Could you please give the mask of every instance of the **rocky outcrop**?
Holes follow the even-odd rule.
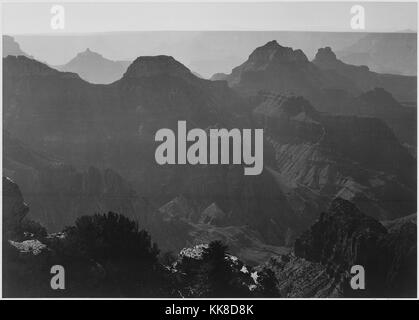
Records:
[[[325,47],[323,48],[319,48],[315,57],[314,62],[318,65],[324,65],[336,63],[338,61],[336,55],[332,50],[331,47]],[[366,68],[367,70],[369,69],[367,68]]]
[[[224,220],[227,218],[227,215],[218,207],[216,203],[213,203],[205,209],[201,214],[200,221],[202,223],[214,225],[222,225]]]
[[[254,71],[261,70],[266,70],[276,65],[283,64],[304,64],[308,62],[308,60],[304,53],[300,50],[295,50],[289,47],[284,47],[278,44],[277,40],[273,40],[258,48],[253,51],[249,57],[248,62],[239,67],[232,71],[234,72]]]
[[[278,280],[278,287],[282,297],[304,298],[311,297],[323,298],[374,297],[416,297],[416,221],[404,221],[401,228],[396,229],[387,229],[376,220],[365,215],[355,206],[350,202],[339,198],[332,202],[327,212],[323,213],[317,222],[296,241],[294,250],[291,254],[272,257],[267,264],[269,268],[273,269]],[[350,284],[351,276],[351,268],[354,264],[364,266],[365,274],[365,290],[353,290]]]
[[[3,210],[2,208],[3,216],[3,233],[7,234],[14,231],[19,225],[23,218],[28,214],[29,208],[25,203],[21,192],[17,184],[8,178],[3,176],[3,197],[2,195],[3,203]]]
[[[333,201],[328,211],[320,216],[319,220],[311,227],[309,231],[304,233],[295,243],[295,252],[296,256],[312,261],[335,265],[346,270],[351,266],[364,261],[366,266],[371,262],[362,260],[376,257],[366,256],[362,255],[367,247],[363,247],[365,242],[370,242],[375,245],[381,237],[387,234],[385,227],[376,220],[363,214],[352,203],[339,198]]]
[[[273,257],[269,260],[267,266],[273,270],[278,281],[278,287],[281,297],[288,298],[341,298],[345,296],[342,289],[342,281],[340,277],[336,278],[327,272],[327,268],[322,264],[299,258],[292,254]]]
[[[409,222],[395,232],[390,232],[378,221],[365,215],[351,203],[342,199],[336,199],[331,205],[328,212],[324,213],[315,224],[295,242],[295,256],[321,265],[327,268],[327,273],[340,281],[343,295],[354,295],[378,297],[411,296],[416,295],[416,224]],[[366,286],[365,291],[352,291],[347,281],[350,277],[350,268],[355,265],[360,265],[364,267],[366,275]]]
[[[38,255],[42,253],[47,247],[46,245],[35,239],[36,240],[27,240],[20,242],[16,242],[11,240],[8,242],[20,252],[20,253],[24,254],[28,254]]]
[[[193,207],[193,206],[184,196],[179,196],[165,204],[161,207],[158,210],[163,220],[167,220],[166,221],[177,218],[182,218],[187,219],[196,220],[195,216],[197,209]]]

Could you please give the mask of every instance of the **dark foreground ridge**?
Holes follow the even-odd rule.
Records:
[[[121,215],[110,213],[106,215],[83,216],[77,219],[75,225],[64,229],[62,233],[48,234],[42,226],[25,218],[28,211],[17,184],[4,177],[3,184],[5,203],[3,208],[5,213],[3,251],[9,262],[3,270],[4,288],[3,294],[8,297],[171,297],[397,297],[414,297],[416,293],[416,226],[413,218],[390,224],[389,230],[376,220],[366,216],[348,201],[340,199],[333,201],[329,210],[321,215],[320,219],[295,242],[294,251],[288,254],[273,256],[267,264],[251,267],[228,253],[228,248],[219,241],[183,249],[178,255],[164,254],[159,256],[159,250],[146,231],[138,229],[138,224]],[[52,265],[63,265],[68,275],[66,290],[51,290],[50,285],[50,269]],[[363,265],[366,275],[366,290],[353,291],[349,284],[351,275],[349,271],[353,265]]]

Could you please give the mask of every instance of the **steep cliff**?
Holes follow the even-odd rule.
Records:
[[[300,201],[296,202],[290,201],[296,206],[307,205],[312,197],[323,211],[325,205],[338,196],[354,202],[367,214],[381,220],[393,219],[416,212],[416,180],[411,174],[416,171],[416,161],[397,140],[389,128],[377,119],[348,116],[335,116],[317,112],[308,101],[300,97],[286,97],[269,94],[260,94],[260,105],[254,109],[254,117],[258,124],[265,128],[265,137],[275,151],[275,162],[268,167],[287,197]],[[317,212],[311,208],[309,212]]]
[[[22,194],[17,184],[8,178],[3,176],[3,212],[3,230],[4,238],[8,239],[7,238],[7,234],[14,231],[18,227],[22,220],[27,214],[30,208],[24,203],[23,199]]]
[[[282,295],[290,297],[411,297],[416,296],[416,222],[406,222],[397,230],[388,230],[376,220],[365,215],[350,202],[339,198],[334,200],[326,213],[322,214],[317,222],[296,241],[293,255],[284,256],[272,259],[269,265],[275,269]],[[365,290],[353,290],[350,285],[351,269],[353,265],[361,265],[365,271]]]

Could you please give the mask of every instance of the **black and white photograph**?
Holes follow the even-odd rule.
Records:
[[[165,314],[196,316],[216,310],[180,309],[175,301],[190,299],[301,299],[348,299],[417,298],[417,2],[314,2],[198,1],[64,2],[1,2],[2,66],[2,228],[1,297],[8,299],[171,299]],[[253,314],[250,306],[234,306],[238,314]]]

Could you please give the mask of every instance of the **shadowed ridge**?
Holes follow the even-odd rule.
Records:
[[[143,56],[139,57],[130,65],[125,73],[124,72],[123,78],[136,78],[149,77],[163,75],[168,75],[186,77],[195,77],[188,68],[170,56],[162,55],[157,56]]]

